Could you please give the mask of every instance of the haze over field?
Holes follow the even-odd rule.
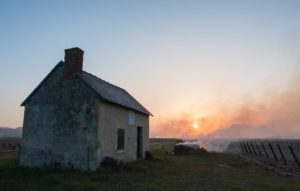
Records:
[[[300,23],[300,1],[289,0],[241,1],[236,0],[188,1],[86,1],[44,1],[30,0],[25,2],[21,1],[0,1],[0,20],[1,24],[0,37],[1,42],[0,51],[0,127],[22,127],[23,109],[20,104],[56,64],[64,58],[64,49],[77,46],[85,51],[83,69],[127,90],[154,114],[150,121],[152,137],[168,137],[195,138],[205,136],[235,138],[241,137],[282,138],[300,138]]]
[[[254,93],[235,105],[227,105],[225,104],[219,107],[217,111],[206,117],[195,118],[191,117],[193,113],[184,113],[169,120],[163,121],[161,127],[155,132],[158,136],[167,137],[171,137],[175,135],[175,137],[191,137],[222,138],[232,139],[237,138],[300,138],[300,91],[299,87],[300,81],[300,72],[298,67],[292,74],[291,72],[291,77],[283,89],[279,90],[268,88],[263,89],[259,96]]]

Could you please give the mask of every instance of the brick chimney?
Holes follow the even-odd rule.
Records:
[[[82,72],[83,58],[84,51],[77,47],[73,47],[75,48],[65,49],[65,62],[63,66],[64,74],[64,79],[69,80],[70,80],[74,79],[75,75]]]

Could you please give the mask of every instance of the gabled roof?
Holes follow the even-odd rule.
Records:
[[[83,80],[87,85],[99,95],[102,100],[110,102],[121,106],[127,108],[143,113],[149,115],[153,115],[144,107],[133,97],[125,90],[119,87],[105,81],[89,73],[83,71],[81,74],[78,74],[79,78]]]
[[[119,87],[105,81],[95,76],[84,71],[82,73],[78,73],[77,76],[80,79],[90,88],[97,94],[99,99],[103,101],[105,101],[139,112],[148,115],[153,115],[134,98],[125,90]],[[43,80],[33,91],[22,103],[21,106],[24,106],[30,99],[39,89],[48,78],[53,74],[55,70],[61,66],[63,66],[64,62],[62,61],[57,64]]]

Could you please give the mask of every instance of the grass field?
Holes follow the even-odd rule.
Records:
[[[0,191],[12,190],[56,191],[65,190],[97,190],[101,191],[112,190],[134,190],[141,191],[145,190],[158,191],[164,191],[169,190],[176,191],[185,190],[189,191],[198,190],[235,190],[239,191],[256,190],[276,190],[281,191],[285,190],[292,191],[300,190],[300,180],[277,176],[263,170],[247,162],[241,157],[228,154],[220,154],[212,153],[200,155],[186,156],[172,156],[165,153],[172,148],[174,142],[155,142],[151,144],[151,149],[156,159],[149,161],[137,161],[126,165],[120,169],[114,170],[107,168],[101,168],[96,172],[83,172],[68,170],[69,171],[45,169],[31,169],[17,166],[15,160],[12,159],[13,153],[0,153],[2,156],[7,155],[9,159],[4,159],[0,160]]]

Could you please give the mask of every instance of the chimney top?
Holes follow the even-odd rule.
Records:
[[[82,72],[83,58],[84,51],[77,47],[73,47],[75,48],[65,49],[65,56],[64,71],[64,79],[69,80],[70,80],[74,79],[76,74]]]
[[[74,48],[65,49],[65,53],[70,53],[73,52],[71,53],[82,52],[83,54],[84,51],[78,47],[72,47]]]

